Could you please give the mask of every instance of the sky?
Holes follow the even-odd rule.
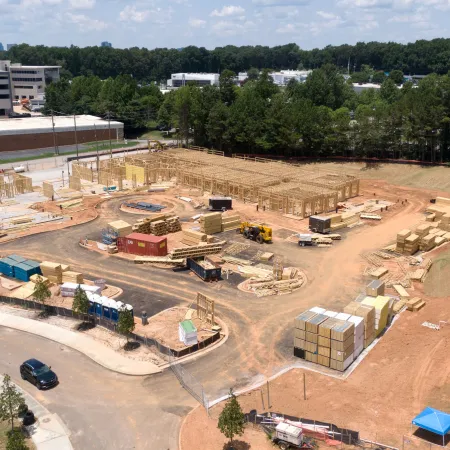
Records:
[[[116,48],[143,47],[151,49],[157,47],[177,48],[194,45],[212,49],[219,46],[232,45],[263,45],[274,46],[294,42],[304,49],[321,48],[327,45],[354,44],[361,41],[394,41],[402,43],[439,37],[450,37],[450,27],[446,26],[450,18],[450,0],[237,0],[233,1],[201,0],[0,0],[0,40],[6,49],[7,43],[27,43],[31,45],[66,46],[74,45],[81,47],[99,45],[103,41],[110,41]]]

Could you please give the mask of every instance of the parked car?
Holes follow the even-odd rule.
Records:
[[[35,359],[29,359],[23,363],[20,367],[20,372],[22,379],[27,380],[31,383],[35,385],[39,390],[43,389],[47,389],[52,387],[58,384],[58,378],[56,374],[52,371],[50,367],[39,361]]]

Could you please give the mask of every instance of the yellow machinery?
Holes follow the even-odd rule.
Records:
[[[272,228],[264,225],[255,224],[247,222],[241,222],[240,229],[239,227],[236,231],[241,234],[247,239],[251,239],[261,244],[264,242],[268,243],[272,241]]]
[[[160,150],[164,150],[167,146],[168,145],[157,140],[148,140],[148,147],[149,151],[153,149]]]

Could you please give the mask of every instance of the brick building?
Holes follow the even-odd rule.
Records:
[[[120,122],[112,121],[108,125],[108,121],[94,116],[86,115],[78,115],[76,118],[76,140],[75,133],[74,116],[54,116],[54,133],[53,128],[52,118],[45,116],[36,116],[28,118],[0,119],[0,152],[7,151],[24,150],[55,147],[55,140],[57,146],[74,145],[77,139],[79,144],[97,141],[106,141],[110,139],[114,142],[123,139],[124,124]]]

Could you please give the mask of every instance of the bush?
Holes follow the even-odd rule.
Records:
[[[14,429],[16,430],[12,430],[8,431],[7,435],[7,439],[6,450],[28,450],[28,447],[25,442],[25,438],[23,434],[20,430]]]

